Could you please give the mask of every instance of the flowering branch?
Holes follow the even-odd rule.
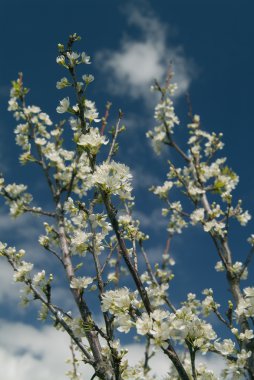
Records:
[[[79,380],[78,365],[80,360],[94,368],[92,379],[113,380],[153,380],[151,359],[156,349],[161,350],[169,360],[170,368],[165,380],[216,380],[217,376],[204,365],[197,363],[196,356],[199,352],[220,355],[227,361],[221,375],[223,379],[244,377],[254,380],[254,333],[252,329],[254,314],[254,287],[241,287],[242,281],[246,278],[253,253],[254,240],[252,235],[248,240],[252,247],[244,262],[235,261],[230,246],[230,234],[231,220],[236,219],[243,227],[250,219],[249,211],[244,211],[240,200],[234,205],[232,193],[238,182],[238,176],[225,164],[226,158],[216,158],[217,152],[223,148],[222,135],[210,134],[202,129],[199,115],[193,115],[192,107],[189,103],[189,114],[191,121],[187,126],[189,133],[187,150],[176,142],[174,135],[175,128],[180,122],[176,115],[172,98],[177,87],[172,81],[173,76],[171,67],[164,88],[156,80],[152,89],[161,94],[160,102],[155,108],[155,119],[157,124],[153,130],[146,132],[156,153],[160,154],[166,145],[171,147],[184,165],[179,167],[170,161],[166,181],[160,186],[153,186],[150,190],[165,203],[161,214],[168,219],[168,239],[165,251],[155,264],[151,263],[146,252],[146,241],[149,237],[141,231],[140,222],[133,218],[132,174],[127,166],[114,160],[117,155],[119,134],[125,130],[121,125],[123,114],[119,111],[118,119],[111,132],[112,138],[110,145],[106,128],[109,118],[110,102],[106,107],[105,115],[101,120],[94,102],[88,99],[87,92],[94,78],[91,74],[78,75],[78,65],[90,65],[90,57],[85,52],[79,53],[72,49],[81,38],[73,33],[66,46],[59,44],[58,64],[68,71],[69,78],[62,77],[55,86],[60,90],[73,88],[76,104],[72,104],[69,97],[62,98],[56,110],[59,115],[67,114],[69,118],[54,125],[49,117],[39,107],[27,105],[26,98],[28,91],[24,86],[22,74],[13,83],[9,108],[19,123],[15,130],[17,144],[21,147],[20,163],[24,164],[33,163],[41,167],[54,204],[54,211],[47,211],[33,205],[33,198],[25,185],[13,183],[6,185],[3,177],[0,178],[0,193],[5,199],[12,216],[18,217],[24,213],[38,214],[52,223],[44,222],[45,234],[39,237],[39,243],[57,259],[64,270],[75,310],[76,317],[51,303],[54,275],[47,277],[45,269],[32,276],[33,264],[22,260],[24,253],[1,243],[1,255],[7,258],[14,271],[14,280],[25,283],[26,289],[24,303],[30,302],[29,293],[43,304],[39,316],[45,320],[50,313],[57,328],[60,327],[70,335],[73,368],[67,375],[72,379]],[[172,301],[175,295],[169,294],[169,286],[174,277],[172,270],[174,263],[169,248],[174,235],[181,232],[190,225],[200,224],[206,233],[210,235],[220,260],[215,267],[218,272],[225,271],[233,301],[229,300],[225,318],[214,298],[213,289],[203,290],[204,299],[198,300],[195,294],[190,293],[178,308]],[[127,334],[132,330],[144,343],[144,361],[134,366],[130,365],[126,357],[127,350],[122,347],[122,333]],[[228,335],[224,340],[218,337],[207,317],[214,313]],[[173,188],[182,192],[175,202],[169,194]],[[97,308],[101,310],[101,324],[95,324]],[[88,292],[94,292],[93,305],[89,303]],[[72,355],[76,346],[81,354],[81,358]],[[130,288],[126,287],[127,280]]]

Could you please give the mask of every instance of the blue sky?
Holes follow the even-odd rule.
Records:
[[[254,33],[253,13],[254,7],[252,0],[232,1],[222,0],[152,0],[148,1],[98,0],[69,1],[29,0],[0,0],[0,44],[1,48],[0,75],[0,168],[9,181],[30,183],[31,190],[45,205],[47,201],[41,179],[32,168],[26,167],[21,168],[17,162],[19,151],[14,142],[13,133],[15,122],[10,113],[6,110],[11,79],[16,79],[19,71],[23,71],[25,84],[31,89],[29,102],[38,105],[56,121],[60,119],[55,110],[59,100],[64,95],[55,88],[56,81],[66,74],[56,65],[57,43],[66,41],[69,34],[76,32],[83,37],[78,47],[92,56],[91,72],[96,76],[90,97],[95,100],[98,108],[103,115],[106,100],[112,101],[111,124],[115,122],[119,107],[124,111],[127,132],[121,140],[122,146],[119,159],[130,166],[134,175],[136,211],[142,222],[143,228],[151,237],[148,250],[151,257],[155,257],[163,250],[166,240],[165,223],[160,221],[160,203],[145,189],[165,179],[167,154],[160,158],[154,155],[144,134],[153,125],[153,108],[155,101],[148,88],[154,78],[163,79],[168,65],[172,60],[180,91],[176,104],[176,111],[182,123],[178,134],[180,141],[184,139],[184,125],[187,119],[187,109],[184,92],[190,92],[194,112],[200,114],[203,126],[209,131],[223,132],[225,145],[224,155],[228,156],[229,164],[240,176],[240,184],[235,194],[243,199],[245,207],[252,213],[254,180],[252,173],[254,128],[253,123],[253,92],[254,84],[253,65],[254,53],[253,49]],[[172,253],[177,263],[175,270],[176,278],[172,286],[176,302],[184,299],[187,291],[197,292],[206,287],[214,287],[221,303],[227,293],[219,291],[225,286],[223,275],[214,273],[213,267],[217,260],[211,242],[200,230],[192,228],[176,238],[172,245]],[[22,337],[26,328],[39,340],[43,335],[36,320],[36,312],[32,309],[23,311],[16,306],[18,296],[6,266],[1,261],[0,317],[2,321],[2,329],[0,333],[0,363],[3,362],[8,374],[6,380],[13,380],[14,376],[9,368],[20,356],[21,347],[4,333],[4,327],[15,328]],[[28,216],[15,222],[6,218],[6,210],[1,201],[0,230],[0,239],[27,249],[34,256],[38,268],[43,265],[43,255],[37,254],[36,237],[42,230],[39,220]],[[52,367],[44,344],[39,348],[28,342],[26,354],[29,365],[22,368],[20,380],[27,379],[35,368],[41,368],[46,364]],[[238,259],[249,250],[245,240],[254,230],[252,220],[246,229],[241,229],[234,225],[232,243]],[[49,374],[39,371],[36,380],[45,380]],[[65,298],[59,282],[58,294],[59,300]],[[40,352],[42,360],[34,356],[34,350]],[[61,372],[55,372],[55,380],[61,379]],[[43,334],[56,337],[50,329]]]

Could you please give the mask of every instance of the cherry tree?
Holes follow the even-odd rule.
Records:
[[[151,89],[161,97],[154,113],[156,125],[147,135],[156,154],[168,148],[172,151],[165,182],[150,189],[162,202],[162,217],[167,219],[168,242],[190,225],[201,225],[203,230],[212,239],[218,260],[214,270],[224,272],[231,294],[222,307],[215,301],[212,289],[204,289],[200,297],[190,292],[179,308],[175,306],[168,286],[172,280],[172,257],[167,249],[154,265],[147,255],[148,237],[142,230],[141,223],[133,216],[134,200],[132,193],[132,177],[129,167],[117,161],[118,137],[125,131],[122,123],[123,113],[119,111],[118,120],[112,130],[107,130],[111,103],[107,104],[104,117],[100,118],[94,102],[88,99],[88,92],[94,77],[88,73],[78,77],[77,66],[89,67],[90,57],[84,52],[80,53],[72,48],[81,38],[75,34],[69,37],[67,45],[58,44],[59,55],[56,61],[67,74],[55,84],[59,90],[72,90],[75,102],[69,96],[62,99],[56,109],[57,113],[67,115],[67,119],[53,125],[50,117],[37,106],[27,104],[28,89],[24,86],[22,74],[12,84],[9,108],[18,122],[15,132],[17,145],[21,147],[20,164],[35,164],[44,174],[51,196],[51,209],[40,208],[24,184],[6,183],[2,175],[0,182],[0,191],[6,202],[13,218],[28,213],[41,216],[44,222],[45,234],[38,237],[39,243],[65,273],[71,296],[76,307],[72,313],[52,301],[55,285],[54,274],[43,268],[37,273],[34,269],[34,264],[25,260],[25,251],[8,246],[3,241],[0,245],[1,256],[7,259],[14,272],[14,281],[24,284],[23,303],[40,302],[39,319],[53,322],[55,327],[64,331],[70,336],[72,351],[72,368],[68,373],[69,379],[83,379],[81,362],[95,371],[90,379],[117,380],[147,380],[157,378],[149,362],[157,350],[163,352],[168,359],[168,373],[163,380],[218,379],[254,379],[254,286],[242,287],[242,280],[247,278],[254,245],[254,235],[249,236],[250,252],[241,262],[235,260],[233,250],[230,245],[230,223],[233,218],[244,227],[250,219],[250,214],[242,208],[242,202],[233,198],[233,192],[240,178],[226,165],[226,159],[218,153],[223,149],[222,134],[210,133],[203,129],[198,115],[189,112],[190,121],[186,128],[188,152],[180,146],[174,137],[174,131],[180,123],[174,109],[173,98],[177,88],[170,69],[165,85],[155,82]],[[134,367],[128,363],[124,341],[125,334],[139,337],[144,345],[144,359]],[[225,367],[219,377],[203,363],[196,363],[198,353],[224,358]],[[211,320],[221,323],[228,338],[223,339],[217,334]],[[88,298],[92,292],[95,309],[89,305]],[[208,319],[213,314],[216,319]],[[102,313],[98,316],[98,307]]]

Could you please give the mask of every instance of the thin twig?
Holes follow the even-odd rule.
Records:
[[[43,211],[45,210],[40,209],[40,206],[39,208],[35,208],[26,206],[23,207],[24,212],[29,212],[42,215],[45,216],[54,217],[56,216],[55,212]]]
[[[100,132],[101,135],[103,135],[107,124],[107,122],[109,115],[109,111],[111,107],[112,103],[111,102],[107,102],[106,107],[106,109],[104,117],[102,119],[102,126]]]
[[[119,109],[119,114],[118,119],[114,133],[113,139],[111,145],[107,160],[106,161],[108,164],[111,160],[112,156],[113,156],[116,142],[119,132],[120,128],[120,124],[122,117],[123,119],[123,114]]]

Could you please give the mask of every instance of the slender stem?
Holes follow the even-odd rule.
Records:
[[[127,249],[124,240],[121,235],[118,222],[116,217],[114,208],[109,198],[108,194],[101,190],[101,194],[110,220],[114,231],[124,260],[129,270],[136,285],[140,295],[148,314],[152,313],[152,307],[149,298],[145,289],[141,281],[139,276],[132,263]]]
[[[239,273],[239,277],[240,279],[243,274],[245,270],[248,266],[249,265],[254,254],[254,247],[252,247],[246,259],[240,272]]]
[[[111,248],[109,253],[101,269],[101,273],[103,273],[109,262],[111,258],[115,248],[116,247],[112,248]]]
[[[195,365],[195,348],[194,350],[191,346],[189,350],[190,350],[191,365],[192,371],[193,380],[197,380],[196,370]]]
[[[149,336],[147,336],[145,352],[144,369],[144,373],[147,374],[150,370],[151,369],[149,365],[149,361],[154,355],[154,353],[150,353],[151,339]]]
[[[56,252],[48,246],[44,246],[44,248],[55,256],[61,263],[65,268],[64,263],[62,259],[57,253],[58,252]]]
[[[73,343],[71,339],[70,345],[69,347],[71,352],[72,358],[73,373],[76,378],[78,376],[78,372],[77,367],[75,353],[73,347]]]
[[[138,274],[130,260],[129,254],[126,247],[125,242],[121,235],[117,219],[115,213],[113,205],[112,205],[108,195],[101,189],[101,195],[114,231],[123,257],[125,262],[136,285],[138,291],[143,302],[145,309],[149,315],[153,310],[152,306],[149,299],[148,295],[142,283]],[[169,339],[167,342],[168,346],[167,348],[161,347],[164,353],[168,356],[175,366],[180,376],[181,380],[190,380],[188,375],[185,370],[179,358]]]
[[[94,367],[98,376],[102,379],[107,380],[113,380],[114,378],[112,373],[112,369],[105,363],[102,354],[102,350],[98,335],[92,328],[90,330],[86,329],[85,333],[94,357],[95,365]],[[74,278],[74,271],[71,260],[69,248],[65,232],[64,219],[62,212],[61,205],[58,205],[58,215],[57,217],[59,229],[59,238],[66,272],[69,282]],[[76,303],[79,309],[82,318],[85,323],[89,326],[95,325],[92,319],[91,313],[83,297],[83,292],[78,289],[71,289]]]
[[[120,110],[119,112],[119,117],[117,122],[115,131],[114,132],[113,141],[112,141],[110,149],[107,160],[106,161],[108,164],[111,160],[112,156],[113,156],[116,143],[117,138],[119,133],[120,127],[120,123],[123,116],[122,112]]]
[[[102,126],[100,132],[101,135],[103,135],[107,124],[108,116],[109,118],[109,113],[112,103],[108,102],[107,101],[106,108],[106,109],[104,117],[102,119]]]
[[[25,211],[23,212],[28,212],[41,215],[45,216],[54,217],[55,217],[55,213],[53,212],[45,211],[39,208],[35,208],[26,206],[24,206],[23,210]]]
[[[146,252],[143,245],[143,241],[141,240],[139,240],[139,243],[141,251],[142,254],[147,268],[148,273],[151,279],[154,284],[158,284],[158,282],[154,274]]]

